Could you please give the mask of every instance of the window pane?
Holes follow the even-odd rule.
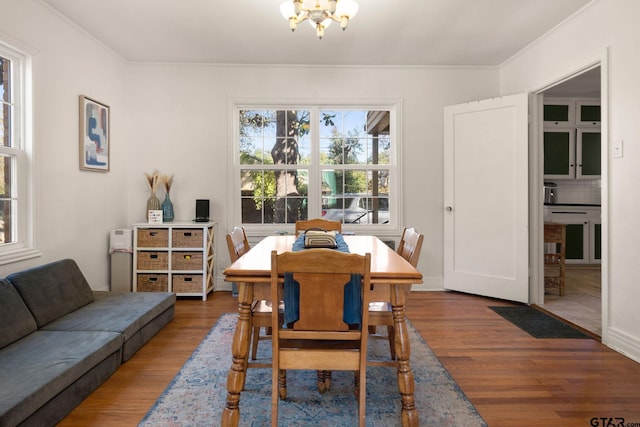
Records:
[[[390,147],[389,131],[390,125],[390,115],[388,111],[346,111],[324,110],[320,112],[320,155],[322,164],[390,164]]]
[[[14,239],[12,229],[12,206],[15,201],[9,200],[0,200],[0,244],[13,243]]]
[[[8,147],[12,146],[10,137],[11,133],[11,127],[10,129],[11,121],[11,105],[2,103],[1,106],[2,111],[0,118],[0,145]]]
[[[0,58],[0,104],[2,108],[0,119],[0,145],[9,147],[11,146],[10,133],[11,116],[10,71],[11,60],[1,57]]]
[[[327,219],[340,221],[344,223],[371,224],[381,224],[389,222],[390,218],[389,211],[389,170],[377,170],[373,171],[359,170],[354,171],[350,170],[343,171],[324,169],[322,173],[322,187],[323,191],[322,202],[322,216]]]
[[[11,183],[12,171],[12,158],[9,156],[1,156],[0,159],[0,244],[9,243],[13,242],[12,223],[12,207],[14,202],[12,199],[12,187]]]
[[[262,169],[258,170],[242,169],[241,176],[242,222],[254,224],[265,223],[293,223],[300,219],[306,219],[308,215],[308,170],[272,170]]]

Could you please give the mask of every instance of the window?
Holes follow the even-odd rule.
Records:
[[[238,179],[234,184],[240,222],[245,225],[292,224],[298,220],[321,217],[356,226],[389,226],[397,224],[393,207],[398,205],[397,194],[395,124],[396,116],[394,107],[345,107],[337,108],[288,106],[284,108],[262,108],[237,106],[235,112],[237,148],[235,164]]]
[[[0,43],[0,103],[2,111],[0,117],[0,264],[21,260],[38,255],[33,249],[31,205],[30,172],[30,153],[26,122],[27,122],[26,105],[30,86],[27,77],[28,73],[29,59],[25,54]]]

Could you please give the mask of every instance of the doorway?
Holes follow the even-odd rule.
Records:
[[[562,297],[556,289],[544,290],[544,301],[541,308],[576,325],[598,336],[602,336],[602,310],[601,231],[600,211],[602,206],[602,180],[600,176],[585,176],[580,174],[581,161],[577,158],[581,153],[582,136],[587,133],[600,135],[600,120],[589,123],[582,120],[580,115],[587,104],[600,106],[602,97],[601,90],[601,66],[596,66],[541,92],[545,104],[569,105],[572,115],[566,123],[550,122],[545,120],[544,132],[548,135],[566,135],[567,144],[571,145],[574,167],[569,176],[562,176],[563,172],[555,171],[551,178],[548,168],[539,187],[551,183],[556,193],[553,201],[545,200],[543,211],[544,222],[560,222],[566,224],[569,243],[572,250],[567,260],[565,274],[565,291]],[[549,150],[550,143],[544,142],[543,149]],[[550,150],[545,158],[549,160]],[[602,151],[602,156],[606,156],[606,151]]]

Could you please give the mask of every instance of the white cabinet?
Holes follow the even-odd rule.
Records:
[[[133,289],[137,292],[174,292],[179,296],[200,296],[205,301],[208,293],[214,289],[215,239],[216,222],[205,222],[201,223],[176,221],[178,222],[158,224],[138,223],[133,225],[134,230]]]
[[[544,125],[543,138],[544,160],[544,179],[599,179],[601,175],[601,144],[600,121],[600,103],[598,99],[544,99]]]
[[[556,206],[545,206],[544,211],[544,221],[557,223],[566,224],[566,253],[565,258],[567,264],[597,264],[601,262],[601,248],[600,237],[601,211],[600,207],[590,206],[580,206],[558,205]]]

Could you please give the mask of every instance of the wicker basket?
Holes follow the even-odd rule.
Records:
[[[138,251],[137,256],[137,270],[168,270],[168,253],[164,251]]]
[[[172,265],[172,270],[202,270],[203,262],[203,256],[202,252],[180,251],[182,252],[172,252],[172,257],[171,261]]]
[[[138,274],[137,277],[137,288],[136,288],[138,292],[168,292],[168,274]]]
[[[203,248],[203,229],[172,229],[172,247],[177,248]]]
[[[202,293],[202,275],[187,275],[179,274],[172,276],[172,280],[173,292],[180,293]]]
[[[168,237],[168,229],[138,229],[137,240],[137,247],[168,247],[169,242]]]

